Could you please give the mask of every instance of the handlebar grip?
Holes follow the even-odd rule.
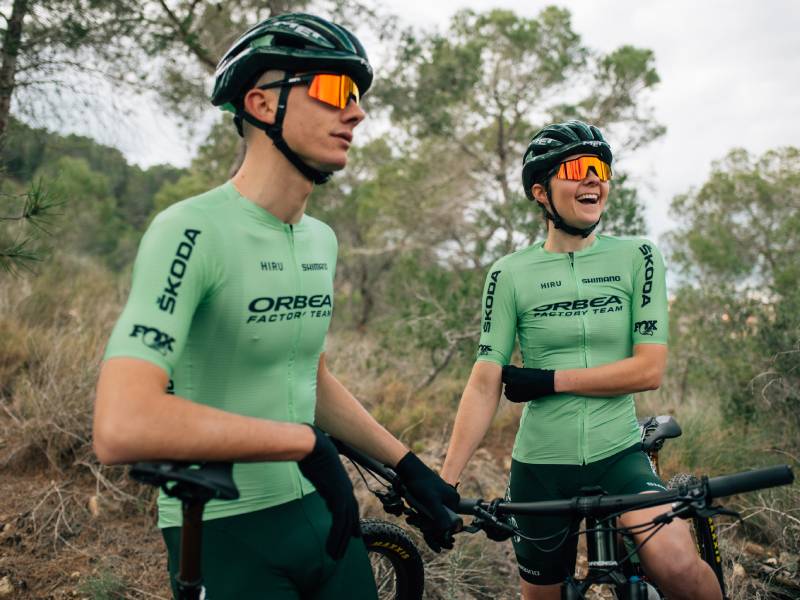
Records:
[[[790,484],[795,478],[789,465],[776,466],[711,478],[707,481],[708,497],[713,498],[718,498],[760,489]]]
[[[451,522],[450,531],[453,532],[460,532],[463,528],[463,521],[461,517],[456,513],[450,509],[446,505],[444,508]]]

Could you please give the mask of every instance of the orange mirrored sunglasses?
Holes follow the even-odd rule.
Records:
[[[313,98],[322,102],[341,109],[346,107],[352,97],[356,103],[360,103],[360,93],[358,87],[350,76],[342,74],[320,73],[309,73],[258,86],[258,89],[266,89],[280,87],[284,85],[295,85],[308,82],[308,95]]]
[[[355,82],[347,75],[339,75],[323,73],[314,75],[309,85],[308,95],[320,101],[342,109],[346,107],[352,97],[356,103],[360,103],[360,92]]]
[[[559,166],[556,176],[560,179],[576,181],[581,181],[588,175],[589,168],[593,168],[598,177],[602,181],[607,181],[612,178],[611,166],[596,156],[584,156],[563,162]]]

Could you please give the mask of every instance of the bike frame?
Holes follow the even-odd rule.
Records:
[[[663,492],[609,496],[596,489],[585,490],[585,495],[565,500],[523,503],[461,499],[457,513],[476,517],[468,527],[463,527],[460,518],[454,519],[454,531],[477,532],[480,528],[496,527],[516,535],[520,534],[498,517],[516,515],[571,515],[577,519],[587,519],[587,528],[577,534],[586,535],[589,560],[589,575],[581,581],[568,576],[562,587],[562,599],[580,600],[592,584],[610,583],[623,593],[626,600],[647,600],[647,584],[637,577],[626,577],[620,566],[632,553],[620,559],[616,519],[622,512],[675,502],[671,510],[641,526],[666,524],[675,518],[706,517],[728,511],[711,504],[715,498],[791,483],[795,477],[787,465],[773,467],[709,479],[703,476],[702,482]],[[159,486],[164,492],[181,500],[184,518],[178,586],[178,600],[199,600],[203,588],[200,573],[202,534],[202,512],[209,499],[236,499],[239,493],[231,476],[231,463],[206,463],[201,470],[185,463],[165,462],[160,463],[138,463],[131,468],[131,476],[143,483]],[[381,501],[386,511],[396,515],[426,515],[400,481],[394,470],[335,439],[334,443],[342,454],[350,459],[360,471],[364,469],[383,482],[388,491],[381,492],[370,489]],[[648,541],[647,537],[634,552]]]
[[[697,485],[646,494],[608,495],[597,489],[585,490],[585,495],[565,500],[520,503],[497,500],[490,503],[479,499],[462,499],[457,510],[459,514],[476,516],[476,520],[464,530],[474,532],[481,528],[480,520],[507,527],[497,516],[530,515],[544,516],[572,514],[576,519],[586,519],[586,529],[580,533],[586,535],[589,572],[581,581],[570,576],[562,583],[562,600],[581,600],[592,585],[606,583],[613,585],[626,600],[648,600],[648,585],[641,577],[625,575],[623,565],[649,538],[626,556],[621,556],[617,518],[623,512],[674,503],[671,510],[642,526],[652,525],[654,530],[677,518],[690,518],[696,516],[710,518],[710,514],[731,513],[711,504],[715,498],[791,483],[795,477],[787,464],[773,467],[708,479],[704,477]],[[388,491],[380,492],[370,489],[381,501],[386,511],[396,515],[416,513],[413,507],[405,505],[402,486],[393,470],[339,441],[333,440],[341,454],[349,458],[354,464],[386,482]]]

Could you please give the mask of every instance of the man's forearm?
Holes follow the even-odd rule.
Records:
[[[315,437],[309,426],[244,416],[209,407],[178,396],[164,394],[168,375],[161,369],[145,361],[129,358],[115,358],[104,363],[97,386],[93,431],[93,444],[98,458],[107,465],[147,460],[225,461],[242,462],[300,460],[314,447]]]
[[[349,444],[386,465],[393,466],[408,452],[408,448],[377,422],[364,407],[344,386],[335,376],[325,369],[318,377],[317,392],[316,424],[329,434]]]
[[[200,405],[176,396],[166,395],[162,398],[153,398],[165,409],[163,413],[153,413],[151,418],[132,418],[95,425],[94,446],[98,458],[105,464],[123,464],[146,460],[218,461],[231,462],[296,461],[307,455],[314,445],[314,434],[308,426],[240,416]]]

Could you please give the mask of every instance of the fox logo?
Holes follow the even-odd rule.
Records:
[[[657,329],[657,320],[647,320],[645,321],[639,321],[634,324],[634,332],[644,335],[652,336]]]
[[[172,345],[175,339],[168,334],[161,331],[155,328],[139,324],[135,324],[131,333],[130,337],[141,339],[144,345],[159,352],[164,355],[175,350]]]

